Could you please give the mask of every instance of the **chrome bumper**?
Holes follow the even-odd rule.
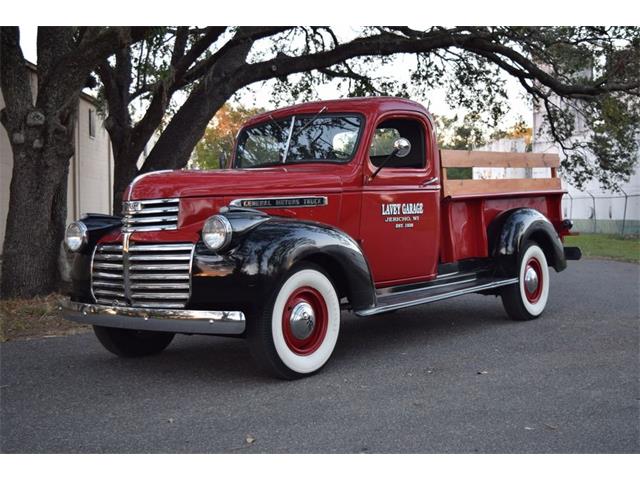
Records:
[[[65,319],[81,323],[109,327],[138,330],[146,330],[179,333],[204,334],[242,334],[245,329],[245,317],[242,311],[213,311],[140,308],[81,303],[66,300],[61,303],[60,308]]]

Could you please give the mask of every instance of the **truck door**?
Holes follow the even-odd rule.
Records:
[[[378,287],[427,280],[435,276],[438,262],[440,184],[435,163],[435,147],[432,143],[431,126],[427,119],[420,114],[410,115],[404,112],[400,114],[388,114],[380,118],[375,129],[371,134],[368,156],[364,162],[364,177],[362,210],[360,231],[362,244],[374,276],[374,281]],[[394,141],[401,137],[406,138],[412,146],[408,155],[402,158],[393,157],[372,180],[371,175],[393,150]]]

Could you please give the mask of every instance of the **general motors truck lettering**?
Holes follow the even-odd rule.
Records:
[[[432,118],[420,104],[408,100],[385,97],[306,103],[258,115],[243,125],[226,168],[210,171],[161,171],[140,176],[126,189],[122,216],[88,214],[68,227],[65,240],[68,249],[75,253],[72,273],[73,291],[63,307],[66,318],[93,325],[97,338],[110,352],[127,358],[160,353],[177,334],[227,335],[246,338],[259,365],[278,377],[292,379],[315,373],[329,361],[339,335],[341,311],[348,310],[363,318],[470,293],[500,296],[508,315],[515,320],[531,320],[541,315],[550,298],[549,268],[564,271],[567,259],[579,259],[580,250],[562,246],[572,222],[562,219],[558,155],[438,150]],[[448,179],[449,168],[506,167],[547,168],[548,177],[492,180]]]

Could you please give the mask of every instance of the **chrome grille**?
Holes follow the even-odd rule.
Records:
[[[130,305],[136,307],[159,308],[184,308],[190,298],[190,281],[191,267],[194,245],[190,243],[178,244],[130,244],[128,253],[124,253],[122,245],[116,244],[97,245],[93,255],[91,285],[93,295],[97,303],[111,305]]]
[[[170,199],[140,200],[124,202],[123,209],[124,218],[123,221],[123,232],[128,233],[132,232],[145,231],[174,230],[177,228],[179,209],[179,199],[174,198]]]

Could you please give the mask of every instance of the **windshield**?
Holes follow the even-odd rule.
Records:
[[[355,151],[362,124],[361,117],[356,115],[300,115],[269,121],[246,128],[241,131],[238,138],[235,164],[236,168],[253,168],[288,163],[327,162],[349,162]]]

